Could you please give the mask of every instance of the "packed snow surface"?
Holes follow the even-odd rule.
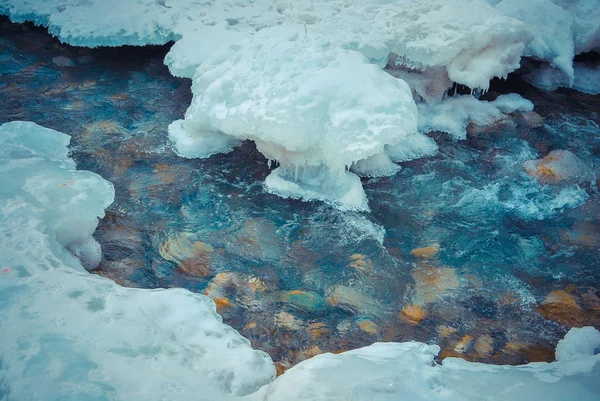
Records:
[[[274,380],[274,365],[267,355],[250,347],[249,342],[221,321],[211,299],[180,289],[160,290],[128,289],[85,271],[82,261],[92,268],[97,261],[97,248],[90,236],[114,195],[112,185],[93,173],[77,170],[67,155],[68,136],[27,122],[13,122],[0,126],[0,167],[2,171],[0,228],[0,319],[4,322],[0,327],[0,400],[24,399],[51,400],[260,400],[495,400],[596,400],[600,389],[600,332],[591,327],[572,329],[556,347],[556,362],[511,366],[495,366],[446,357],[441,366],[432,361],[440,347],[415,342],[401,343],[379,343],[337,355],[324,354],[302,362]]]

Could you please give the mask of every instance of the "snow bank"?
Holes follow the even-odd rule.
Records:
[[[295,366],[259,392],[264,401],[287,400],[338,401],[347,400],[448,400],[459,401],[500,400],[513,401],[538,399],[545,400],[596,400],[600,389],[598,382],[600,375],[600,355],[594,353],[600,346],[599,332],[591,327],[580,329],[573,329],[559,344],[557,351],[558,361],[551,363],[532,363],[521,366],[498,366],[467,362],[461,359],[446,358],[441,365],[434,364],[433,359],[440,347],[418,343],[377,343],[370,346],[336,355],[330,354],[319,355]]]
[[[85,272],[79,260],[91,268],[99,261],[99,246],[91,236],[104,210],[113,200],[114,192],[111,184],[93,173],[75,170],[75,165],[67,156],[68,136],[30,123],[16,122],[0,125],[0,167],[2,171],[0,229],[0,336],[0,399],[87,400],[139,400],[224,399],[231,394],[245,394],[253,391],[274,377],[274,366],[266,354],[252,349],[248,341],[221,321],[210,298],[183,290],[143,290],[123,288],[111,281]]]
[[[0,168],[2,172],[0,223],[0,320],[5,323],[0,326],[0,399],[81,400],[242,400],[250,401],[301,400],[494,400],[596,400],[600,386],[600,332],[591,327],[572,329],[558,345],[554,363],[533,363],[522,366],[495,366],[448,358],[440,366],[432,361],[440,347],[418,343],[380,343],[337,355],[323,354],[301,363],[274,380],[274,365],[267,355],[251,348],[248,341],[222,322],[209,298],[180,289],[150,290],[122,288],[111,281],[86,272],[74,254],[91,263],[95,260],[69,249],[69,244],[89,242],[97,221],[114,196],[111,184],[93,173],[75,170],[74,163],[67,158],[68,136],[30,123],[17,122],[0,125]]]

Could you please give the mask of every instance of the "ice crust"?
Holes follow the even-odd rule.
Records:
[[[600,332],[591,327],[572,329],[556,347],[556,362],[511,366],[494,366],[446,357],[441,366],[432,361],[440,347],[414,342],[376,344],[337,355],[323,354],[300,363],[274,380],[274,364],[266,354],[252,349],[246,339],[222,322],[209,298],[180,289],[156,290],[122,288],[112,281],[88,273],[69,249],[69,244],[89,241],[98,219],[114,198],[112,185],[95,174],[77,170],[67,155],[68,136],[27,122],[14,122],[0,126],[0,167],[2,171],[0,228],[0,320],[0,400],[174,400],[235,400],[246,401],[287,400],[474,400],[596,400],[600,386]]]
[[[489,103],[464,98],[450,99],[445,94],[454,83],[468,86],[479,93],[488,89],[491,78],[504,78],[519,67],[523,55],[543,61],[542,67],[530,73],[530,81],[543,87],[572,86],[590,93],[597,92],[597,69],[580,69],[579,80],[573,67],[573,55],[600,47],[600,8],[597,0],[500,0],[362,0],[309,0],[298,2],[283,0],[257,0],[250,2],[231,0],[125,0],[0,0],[0,11],[16,21],[30,20],[42,25],[64,42],[85,46],[159,44],[176,41],[164,60],[174,75],[194,79],[194,99],[184,121],[173,122],[169,131],[178,153],[187,157],[206,157],[219,152],[227,152],[247,138],[255,141],[260,152],[281,165],[264,183],[269,191],[285,196],[324,200],[341,208],[367,210],[367,201],[354,173],[365,176],[391,175],[399,169],[391,163],[434,154],[436,146],[420,134],[436,129],[446,131],[456,138],[464,138],[466,124],[496,122],[507,112]],[[410,93],[419,105],[419,122],[417,131],[415,105],[411,104]],[[379,70],[384,67],[396,80]]]

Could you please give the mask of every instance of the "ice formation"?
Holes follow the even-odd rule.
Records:
[[[546,63],[525,77],[532,83],[544,89],[552,90],[560,86],[572,87],[575,79],[575,73],[573,65],[574,56],[581,53],[600,50],[600,3],[596,0],[535,0],[524,2],[516,0],[504,0],[495,5],[497,9],[507,15],[525,22],[534,35],[534,38],[525,51],[524,55]]]
[[[173,123],[169,131],[179,153],[187,157],[204,157],[216,152],[227,151],[242,139],[252,139],[267,159],[279,161],[280,166],[264,181],[268,190],[286,196],[329,200],[347,208],[366,209],[366,200],[358,177],[346,171],[353,163],[363,160],[354,170],[365,175],[392,175],[397,168],[384,153],[384,147],[405,140],[411,135],[416,135],[417,110],[409,88],[403,81],[395,79],[370,62],[359,52],[338,48],[306,36],[302,24],[263,29],[251,39],[223,49],[210,56],[196,71],[193,87],[194,98],[184,120]]]
[[[210,298],[179,289],[153,290],[123,288],[111,281],[85,272],[81,260],[92,266],[98,260],[95,251],[87,253],[72,244],[89,244],[98,219],[112,201],[114,194],[111,184],[91,172],[79,171],[67,156],[68,136],[24,121],[0,125],[0,163],[3,179],[0,194],[3,206],[0,212],[1,229],[0,316],[4,324],[0,325],[0,399],[87,400],[284,400],[410,399],[447,400],[523,400],[537,398],[548,400],[595,400],[600,390],[600,332],[590,327],[571,330],[556,348],[556,362],[511,366],[495,366],[448,358],[440,366],[432,361],[440,348],[422,343],[380,343],[337,355],[323,354],[301,363],[274,380],[274,365],[267,355],[250,347],[249,342],[221,321]]]

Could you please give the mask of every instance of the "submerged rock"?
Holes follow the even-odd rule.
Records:
[[[349,307],[360,314],[371,315],[379,315],[384,309],[383,305],[377,300],[363,293],[360,288],[353,286],[336,286],[331,291],[327,298],[326,297],[328,303],[333,306],[342,306]]]
[[[449,267],[440,267],[422,266],[416,268],[411,271],[411,275],[415,281],[413,301],[415,304],[422,305],[435,302],[438,299],[448,295],[459,287],[460,283],[454,269]]]
[[[456,345],[454,348],[454,351],[461,354],[465,353],[469,348],[471,345],[473,341],[473,337],[469,335],[464,335],[461,339]]]
[[[374,266],[372,262],[366,255],[360,254],[354,254],[350,256],[350,262],[349,266],[355,269],[364,273],[371,274],[374,272]]]
[[[456,333],[457,329],[453,327],[445,325],[441,325],[437,327],[438,336],[442,338],[445,338],[450,336]]]
[[[368,333],[368,334],[377,335],[379,331],[379,326],[372,321],[367,319],[358,319],[357,323],[361,331]]]
[[[544,125],[544,120],[539,114],[534,111],[527,111],[518,114],[518,119],[520,123],[528,127],[532,128],[536,128],[540,127]]]
[[[180,271],[186,274],[194,275],[204,277],[212,275],[213,271],[210,265],[210,261],[211,255],[214,250],[211,245],[196,240],[192,234],[183,233],[174,235],[160,245],[159,249],[159,253],[163,259],[169,260],[177,265]]]
[[[412,325],[418,325],[421,321],[426,315],[426,313],[423,308],[418,305],[408,305],[403,308],[399,314],[401,320]]]
[[[440,250],[440,245],[437,243],[434,244],[429,246],[414,249],[409,253],[413,256],[423,259],[430,259],[436,257]]]
[[[52,58],[52,62],[56,65],[60,67],[75,67],[76,65],[74,61],[69,58],[65,56],[56,56]]]
[[[585,174],[586,170],[581,161],[575,154],[567,150],[554,150],[542,159],[536,160],[529,160],[524,162],[523,166],[527,174],[537,180],[542,184],[555,184],[562,181],[580,177]]]
[[[290,330],[295,331],[301,330],[304,326],[304,322],[286,311],[282,311],[275,315],[274,321],[276,326]]]
[[[582,324],[584,311],[578,302],[574,295],[562,290],[554,290],[547,295],[542,304],[538,306],[537,310],[544,318],[556,321],[561,324],[569,326],[578,326]]]
[[[476,341],[474,347],[475,351],[479,356],[484,357],[491,355],[493,351],[493,346],[494,340],[490,335],[486,334],[479,337]]]
[[[298,290],[291,290],[293,291],[281,292],[280,297],[281,301],[292,305],[298,308],[310,311],[322,310],[326,307],[326,303],[324,298],[317,294],[313,292]]]
[[[472,137],[484,134],[494,134],[510,132],[514,131],[516,129],[517,125],[512,117],[506,116],[507,117],[497,120],[490,124],[483,124],[469,123],[466,129],[468,137]]]

